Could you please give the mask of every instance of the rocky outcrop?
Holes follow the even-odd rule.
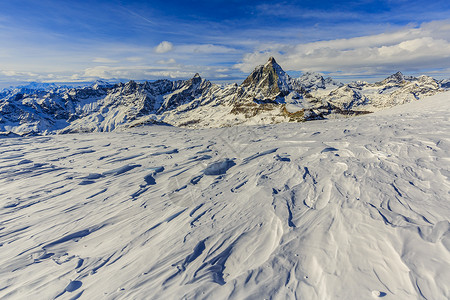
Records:
[[[362,114],[412,101],[441,92],[450,87],[448,80],[438,81],[428,76],[412,77],[398,72],[379,82],[371,83],[357,81],[345,85],[317,73],[307,72],[299,78],[291,78],[275,60],[272,56],[266,64],[258,66],[241,84],[231,84],[222,87],[202,78],[197,74],[190,79],[177,81],[163,80],[140,83],[133,81],[125,83],[111,84],[99,81],[90,86],[74,88],[52,84],[33,84],[0,92],[0,132],[14,132],[18,133],[35,132],[58,132],[62,133],[77,132],[109,131],[149,124],[166,124],[189,127],[217,127],[247,124],[267,124],[283,122],[300,122],[342,116],[346,117]]]

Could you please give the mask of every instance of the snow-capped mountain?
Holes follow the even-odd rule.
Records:
[[[294,91],[301,93],[305,92],[302,88],[301,84],[296,80],[287,75],[278,63],[271,56],[266,64],[256,67],[254,71],[245,79],[241,85],[244,91],[244,96],[253,98],[254,101],[259,102],[267,102],[280,100],[291,92]]]
[[[443,79],[445,80],[441,80],[439,83],[441,87],[441,88],[450,89],[450,79]]]
[[[371,112],[390,107],[406,103],[444,91],[447,87],[431,77],[423,75],[418,77],[404,76],[401,72],[397,72],[382,81],[371,84],[366,82],[359,81],[350,83],[334,90],[322,98],[342,108],[348,107],[352,107]]]
[[[321,74],[313,72],[306,72],[298,79],[300,82],[303,88],[305,88],[308,92],[311,91],[315,91],[319,89],[327,89],[325,90],[335,89],[344,85],[343,83],[338,82],[334,80],[330,77],[324,78]]]
[[[110,131],[147,124],[167,124],[184,127],[220,127],[244,124],[269,124],[285,122],[300,122],[317,119],[333,118],[362,114],[413,101],[442,91],[450,87],[448,80],[438,81],[428,76],[412,77],[398,72],[382,81],[372,84],[360,81],[344,84],[340,83],[316,73],[307,72],[299,78],[293,78],[283,71],[282,67],[271,57],[266,64],[258,66],[240,85],[232,84],[222,87],[202,78],[197,73],[192,79],[173,81],[167,80],[139,83],[132,81],[125,83],[111,84],[100,81],[85,87],[71,87],[52,84],[33,84],[12,89],[3,90],[0,94],[0,132],[14,132],[18,133],[35,132],[79,132]]]

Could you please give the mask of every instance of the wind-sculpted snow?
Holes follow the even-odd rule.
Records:
[[[450,160],[450,94],[446,93],[392,109],[356,118],[301,123],[193,130],[164,126],[142,127],[122,132],[0,138],[0,299],[444,299],[450,298]]]

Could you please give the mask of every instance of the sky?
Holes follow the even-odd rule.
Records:
[[[150,1],[100,0],[0,0],[0,88],[31,81],[44,82],[84,82],[102,79],[112,82],[129,80],[188,79],[198,72],[203,77],[218,83],[241,82],[257,65],[265,63],[270,56],[274,56],[283,69],[293,76],[298,76],[307,71],[319,72],[344,82],[360,79],[372,82],[399,71],[409,75],[429,75],[439,79],[450,78],[450,0],[322,1],[313,0],[297,1],[237,1],[233,0],[185,1],[159,0]]]

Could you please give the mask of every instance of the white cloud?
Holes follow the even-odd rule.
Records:
[[[193,76],[192,72],[179,70],[170,71],[163,70],[159,71],[150,71],[144,72],[144,75],[148,78],[149,76],[153,78],[169,78],[173,79],[184,78],[192,77]]]
[[[257,65],[265,62],[269,56],[274,56],[285,69],[290,70],[340,72],[364,73],[389,72],[398,69],[402,71],[415,71],[423,69],[442,68],[450,63],[450,20],[426,23],[418,28],[406,28],[393,32],[346,39],[342,39],[290,45],[286,44],[270,44],[261,46],[253,52],[244,55],[242,63],[236,65],[241,71],[250,72]]]
[[[98,57],[93,59],[93,62],[100,63],[116,63],[119,61],[111,59],[102,57]]]
[[[372,35],[366,34],[359,37],[311,42],[295,43],[295,30],[291,28],[281,33],[283,37],[280,41],[286,41],[285,35],[293,37],[289,42],[265,43],[261,42],[246,44],[244,36],[225,37],[216,43],[194,43],[173,45],[167,41],[160,43],[156,48],[119,43],[93,45],[89,47],[83,46],[83,53],[76,49],[53,49],[52,45],[40,44],[38,48],[20,46],[8,47],[8,54],[0,48],[0,85],[8,86],[20,81],[52,81],[59,82],[88,81],[97,79],[148,80],[163,78],[187,79],[199,71],[204,78],[217,82],[239,82],[259,64],[265,63],[269,56],[274,56],[283,68],[288,71],[307,71],[330,72],[330,76],[340,80],[372,78],[382,78],[398,70],[413,75],[425,74],[439,78],[448,78],[450,74],[450,20],[422,23],[419,27],[406,27],[395,31]],[[9,57],[11,53],[21,54],[22,60],[14,60]],[[229,62],[238,60],[242,62],[233,68]],[[261,32],[256,32],[250,36],[261,37]],[[263,33],[269,36],[277,32]]]
[[[181,53],[208,54],[217,54],[232,53],[237,52],[237,50],[233,48],[225,46],[220,45],[208,44],[186,44],[188,45],[183,45],[178,47],[178,51],[176,51]]]
[[[145,79],[144,73],[148,70],[155,69],[155,67],[147,66],[122,66],[118,67],[102,66],[97,66],[95,67],[87,68],[78,76],[84,80],[97,79],[95,78],[108,79],[122,78],[131,79]]]
[[[172,43],[167,41],[163,41],[157,46],[156,46],[154,50],[155,52],[160,54],[169,52],[173,50],[173,45]]]
[[[11,70],[2,70],[4,71],[0,71],[1,74],[8,77],[34,77],[38,76],[37,74],[30,72],[23,72]]]
[[[172,58],[171,58],[167,60],[160,60],[156,62],[159,64],[165,65],[170,64],[175,64],[176,62],[176,60]]]
[[[125,60],[131,62],[138,62],[144,60],[144,58],[139,56],[134,56],[130,57],[126,57]]]
[[[88,68],[81,72],[70,76],[70,77],[62,81],[92,81],[98,79],[114,80],[118,79],[127,80],[133,79],[134,80],[150,80],[166,78],[177,79],[185,79],[193,77],[194,74],[201,71],[202,76],[208,79],[221,78],[225,78],[224,74],[218,75],[223,68],[211,66],[203,67],[201,69],[197,66],[192,65],[172,64],[173,65],[157,66],[148,65],[132,66],[99,66]]]

